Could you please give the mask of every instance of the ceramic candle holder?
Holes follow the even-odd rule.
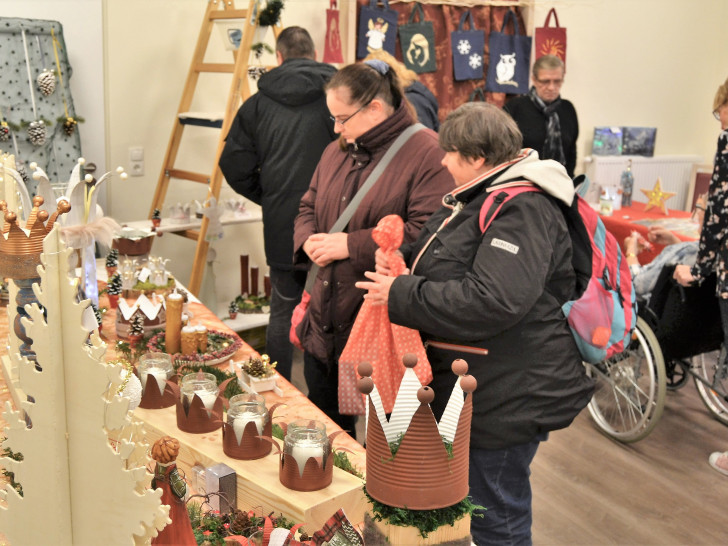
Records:
[[[321,421],[309,420],[300,420],[289,423],[284,441],[284,446],[280,461],[279,476],[281,483],[288,488],[299,491],[314,491],[326,487],[331,483],[333,475],[333,457],[331,451],[331,441],[326,435],[325,425]]]
[[[272,448],[272,444],[270,440],[272,436],[272,411],[277,405],[268,410],[265,405],[265,400],[261,395],[245,393],[234,396],[230,400],[226,419],[222,426],[223,452],[231,458],[249,460],[261,458],[269,454]]]
[[[176,397],[172,388],[168,386],[167,381],[173,378],[174,373],[170,355],[165,353],[145,353],[140,359],[137,371],[142,387],[142,397],[139,407],[146,409],[160,409],[170,407],[176,403]]]

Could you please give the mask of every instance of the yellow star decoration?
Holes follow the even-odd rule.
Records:
[[[648,202],[644,210],[647,211],[654,207],[659,207],[665,215],[668,215],[668,211],[664,201],[676,195],[676,192],[666,192],[661,189],[661,180],[659,176],[652,190],[641,189],[648,199]]]

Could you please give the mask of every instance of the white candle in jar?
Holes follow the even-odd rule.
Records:
[[[209,415],[211,414],[214,405],[217,398],[217,392],[203,391],[195,391],[194,395],[195,394],[200,397]]]
[[[254,422],[258,431],[258,435],[262,435],[264,416],[253,412],[245,412],[234,418],[233,427],[239,445],[241,442],[245,427],[250,422]]]
[[[324,449],[320,442],[316,441],[308,441],[304,440],[298,442],[292,446],[291,454],[298,464],[300,474],[302,474],[306,463],[309,458],[313,457],[321,464],[323,463]]]
[[[147,380],[149,375],[154,376],[158,384],[160,393],[163,394],[166,386],[167,375],[166,371],[160,368],[156,368],[152,367],[142,371],[141,374],[141,381],[143,389],[145,389]]]

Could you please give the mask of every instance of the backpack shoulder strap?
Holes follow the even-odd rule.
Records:
[[[486,231],[505,203],[517,195],[526,192],[542,191],[540,188],[529,182],[523,180],[496,186],[498,187],[488,189],[489,194],[481,207],[479,219],[479,224],[482,234]]]

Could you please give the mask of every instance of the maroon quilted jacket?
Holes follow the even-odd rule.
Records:
[[[426,128],[411,137],[393,159],[375,186],[371,188],[348,224],[348,243],[350,258],[338,261],[319,269],[313,289],[308,312],[298,330],[303,347],[319,360],[332,364],[342,352],[365,292],[354,287],[354,283],[365,279],[363,272],[374,269],[374,254],[377,247],[370,234],[379,220],[390,213],[400,215],[405,222],[405,242],[412,242],[431,213],[440,207],[442,197],[454,187],[453,178],[440,162],[444,154],[438,145],[436,133]],[[302,247],[309,235],[329,231],[358,189],[400,133],[415,122],[401,106],[392,116],[366,133],[342,151],[338,142],[332,143],[325,149],[307,192],[302,198],[294,229],[294,263],[309,261]]]

